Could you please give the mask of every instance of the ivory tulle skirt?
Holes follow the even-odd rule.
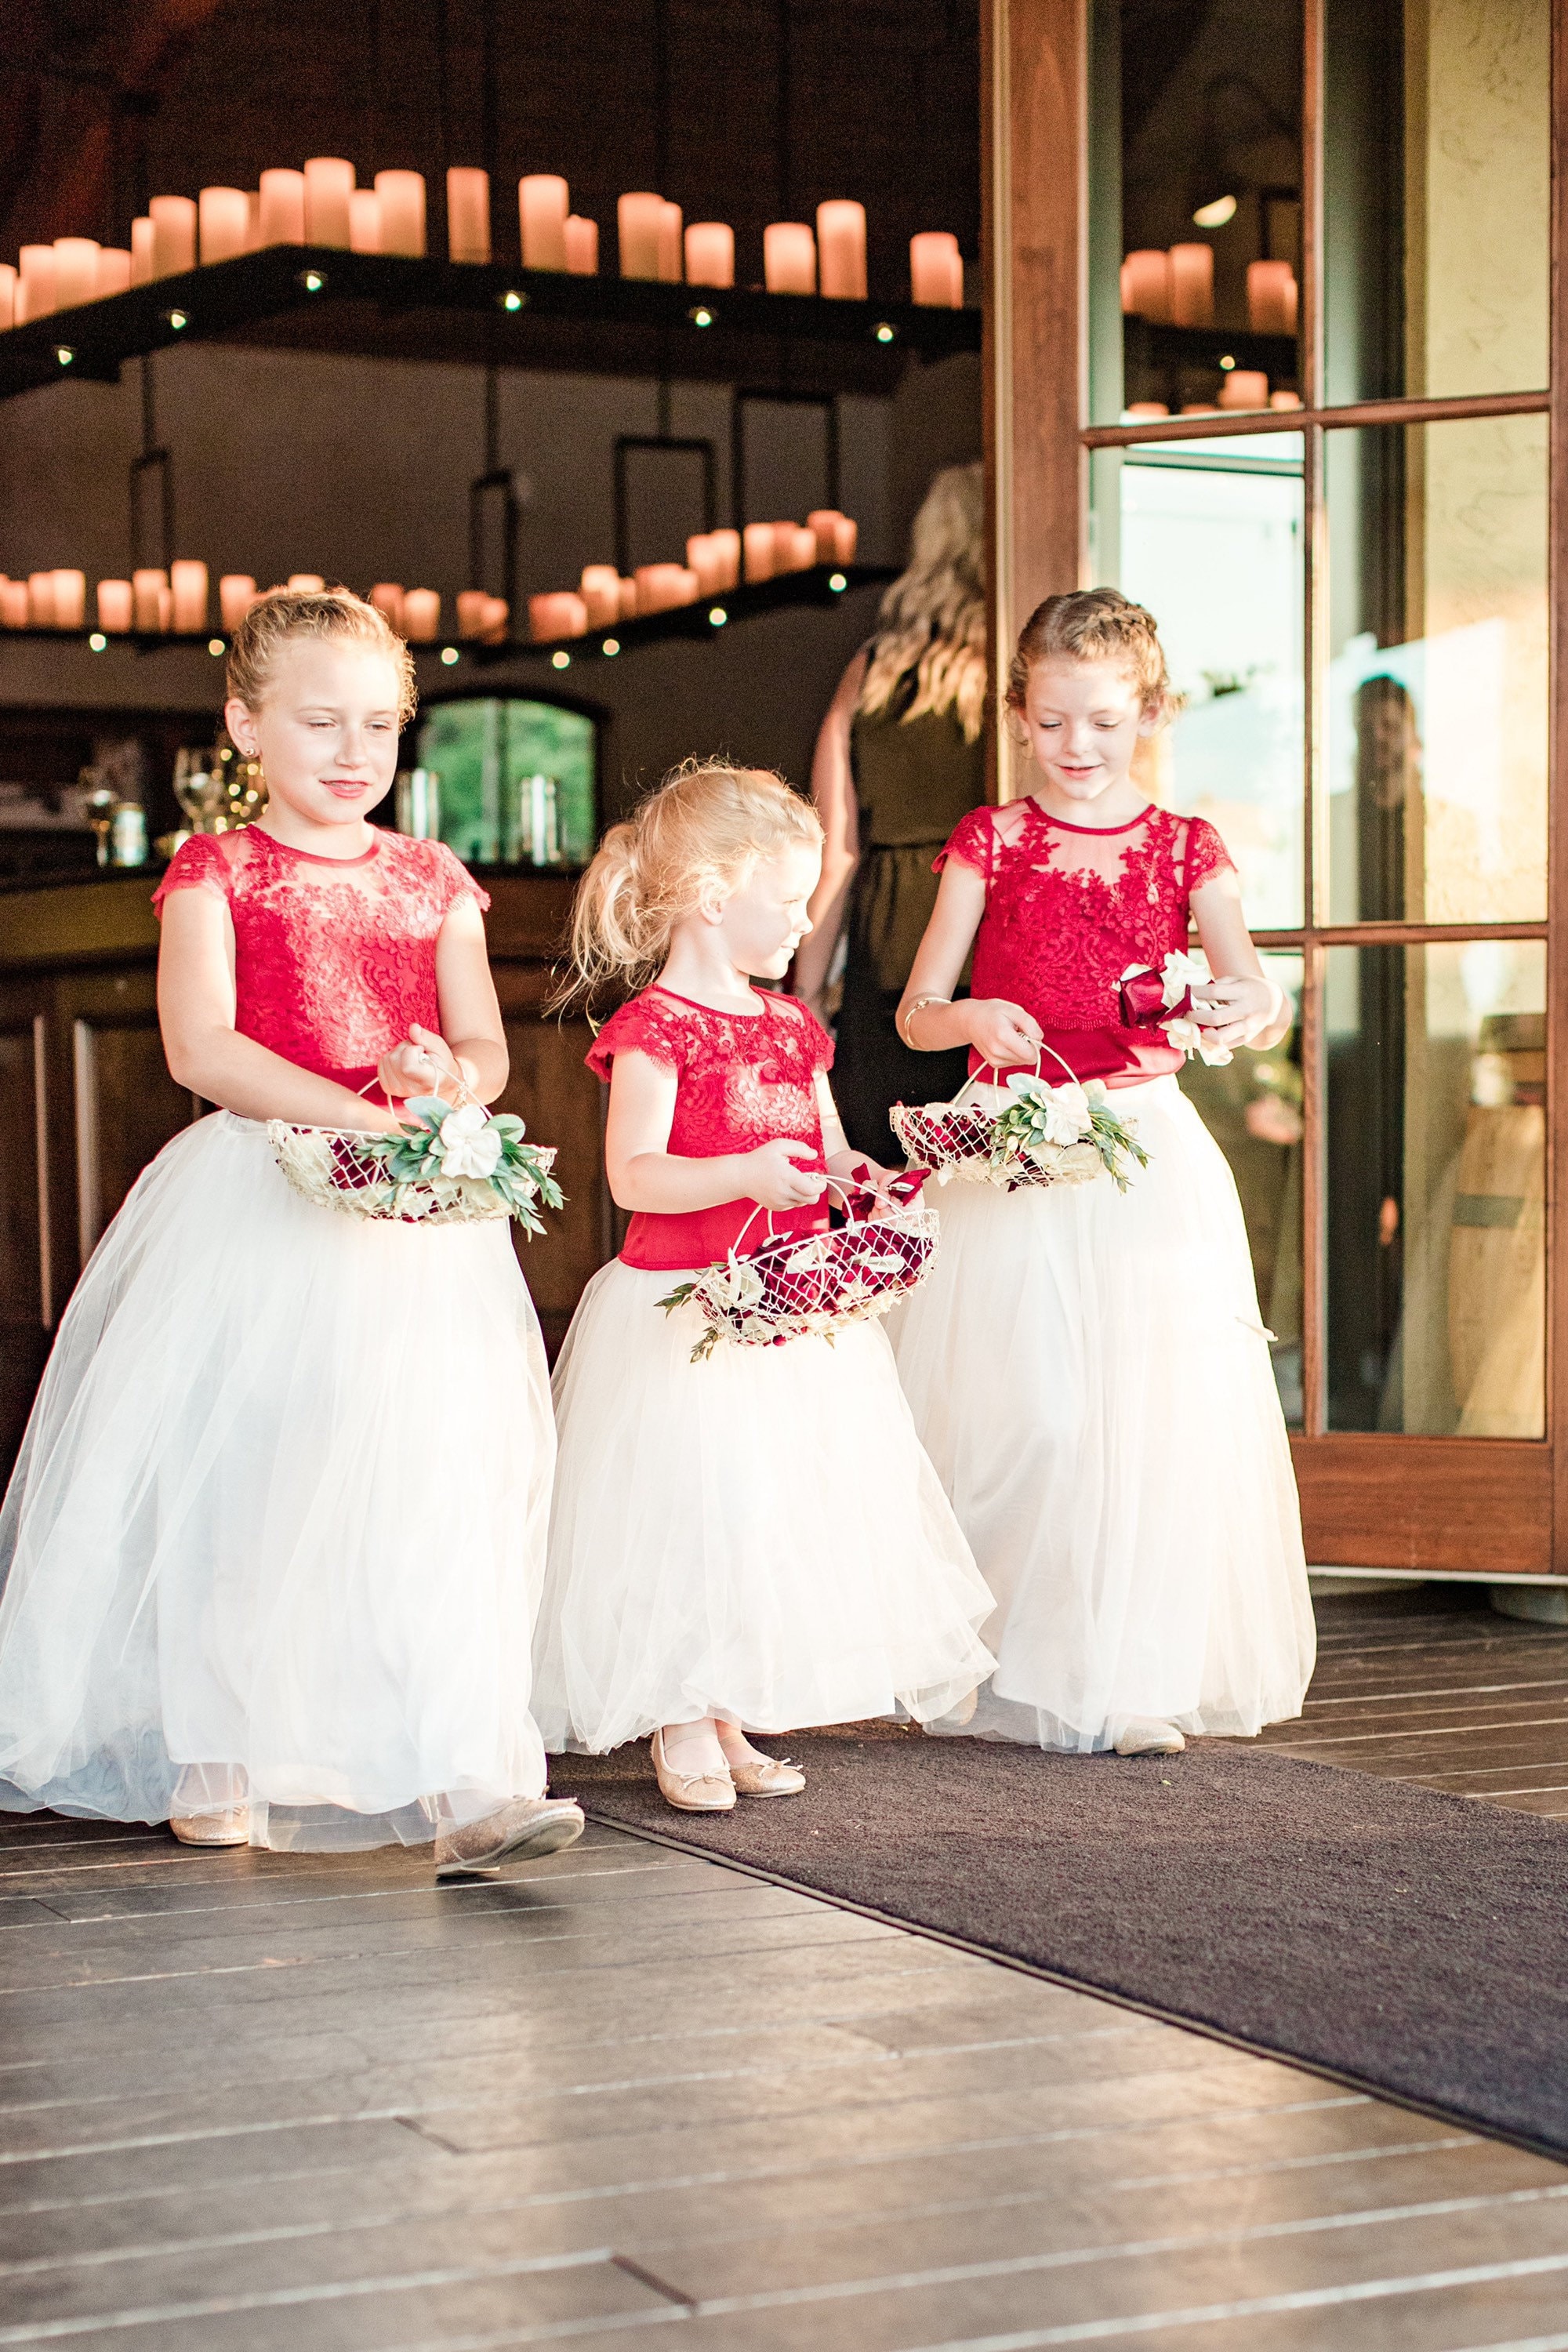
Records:
[[[921,1720],[943,1713],[971,1694],[994,1664],[975,1632],[992,1602],[910,1419],[884,1331],[872,1323],[769,1349],[721,1345],[705,1362],[689,1360],[703,1323],[691,1306],[667,1316],[656,1302],[684,1277],[634,1269],[616,1261],[593,1277],[569,1332],[554,1377],[560,1447],[546,1591],[536,1647],[535,1706],[547,1747],[603,1752],[660,1726],[715,1714],[770,1733],[902,1711]]]
[[[1172,1076],[1118,1094],[1152,1160],[1121,1195],[1109,1180],[1010,1193],[963,1181],[927,1193],[941,1213],[941,1244],[933,1275],[889,1326],[915,1422],[997,1603],[985,1631],[999,1665],[972,1719],[942,1727],[1083,1751],[1110,1747],[1130,1716],[1171,1719],[1189,1733],[1245,1734],[1299,1713],[1316,1654],[1295,1483],[1235,1185],[1223,1156]]]
[[[440,1813],[465,1820],[544,1787],[543,1748],[530,1713],[530,1634],[542,1574],[553,1449],[546,1365],[531,1304],[503,1222],[427,1229],[357,1220],[299,1198],[275,1167],[264,1127],[219,1112],[182,1133],[144,1172],[97,1248],[64,1317],[0,1524],[0,1806],[154,1821],[167,1817],[182,1766],[202,1768],[181,1791],[180,1811],[248,1799],[253,1843],[327,1848],[429,1839]]]

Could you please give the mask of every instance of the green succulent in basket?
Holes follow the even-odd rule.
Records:
[[[412,1098],[405,1107],[406,1119],[398,1133],[367,1137],[363,1147],[395,1185],[416,1183],[485,1185],[505,1202],[512,1216],[531,1235],[546,1231],[538,1208],[560,1209],[564,1198],[551,1171],[553,1151],[525,1142],[523,1120],[510,1114],[489,1115],[480,1104],[469,1102],[455,1108],[433,1097]]]
[[[1147,1167],[1150,1156],[1138,1140],[1133,1125],[1111,1109],[1107,1088],[1098,1080],[1051,1085],[1033,1075],[1015,1072],[1005,1082],[1012,1099],[993,1122],[991,1156],[993,1165],[1000,1169],[1021,1155],[1034,1161],[1058,1181],[1086,1181],[1104,1169],[1121,1191],[1126,1191],[1131,1165]]]

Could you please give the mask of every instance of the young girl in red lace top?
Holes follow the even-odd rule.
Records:
[[[746,1736],[903,1710],[930,1718],[968,1696],[993,1664],[973,1631],[991,1605],[942,1492],[916,1439],[883,1329],[869,1321],[773,1346],[721,1346],[694,1363],[700,1310],[659,1305],[687,1273],[827,1223],[827,1178],[863,1165],[847,1149],[826,1082],[832,1045],[801,1002],[752,985],[788,969],[820,866],[822,834],[812,809],[775,776],[710,763],[679,772],[607,836],[581,887],[574,921],[574,969],[584,986],[613,979],[649,982],[603,1026],[588,1061],[610,1087],[605,1160],[613,1194],[632,1217],[621,1255],[588,1285],[557,1366],[558,1468],[534,1698],[548,1747],[602,1751],[650,1734],[660,1788],[679,1810],[725,1811],[742,1794],[786,1796],[805,1787],[799,1770],[752,1748]]]
[[[531,1619],[541,1580],[554,1444],[538,1323],[503,1222],[422,1226],[359,1220],[297,1195],[276,1165],[265,1121],[386,1131],[401,1096],[500,1092],[509,1065],[479,915],[487,901],[449,851],[367,824],[394,781],[400,724],[412,711],[412,664],[379,614],[342,592],[264,598],[237,634],[229,659],[228,730],[267,774],[267,814],[244,832],[187,841],[163,880],[158,1009],[174,1077],[221,1109],[184,1130],[143,1173],[99,1244],[65,1316],[0,1522],[0,1804],[160,1822],[190,1843],[329,1847],[436,1840],[437,1868],[457,1870],[565,1843],[582,1828],[577,1808],[544,1801],[544,1751],[529,1711]]]
[[[1193,988],[1189,1019],[1211,1051],[1277,1042],[1289,1025],[1284,993],[1265,976],[1245,925],[1232,860],[1213,826],[1148,805],[1130,774],[1136,746],[1168,717],[1171,692],[1153,620],[1113,590],[1047,599],[1023,630],[1007,699],[1035,761],[1029,795],[964,818],[942,853],[940,897],[898,1015],[904,1037],[919,1050],[969,1045],[972,1072],[1000,1079],[1015,1070],[1102,1078],[1150,1156],[1123,1197],[1108,1180],[1005,1192],[977,1183],[951,1183],[940,1195],[942,1244],[933,1277],[894,1318],[899,1367],[920,1430],[998,1603],[986,1630],[999,1665],[966,1728],[1049,1747],[1131,1753],[1180,1749],[1185,1733],[1247,1734],[1299,1712],[1315,1654],[1296,1491],[1236,1189],[1224,1159],[1175,1081],[1183,1058],[1157,978],[1195,923],[1213,978]],[[973,947],[972,997],[949,1002]]]

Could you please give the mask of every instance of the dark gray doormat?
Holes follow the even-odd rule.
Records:
[[[1177,1758],[1079,1758],[866,1727],[867,1735],[817,1732],[770,1743],[809,1771],[808,1792],[793,1800],[742,1800],[729,1815],[678,1814],[659,1798],[645,1745],[605,1758],[556,1758],[552,1789],[580,1797],[594,1816],[1016,1961],[1032,1969],[1555,2155],[1568,2155],[1568,1832],[1553,1822],[1259,1749],[1201,1743]]]

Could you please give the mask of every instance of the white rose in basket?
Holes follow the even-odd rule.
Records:
[[[438,1131],[441,1176],[450,1179],[466,1177],[483,1180],[492,1176],[501,1158],[503,1139],[482,1106],[472,1102],[451,1111],[441,1122]]]
[[[1013,1072],[1006,1082],[1009,1093],[1037,1107],[1044,1130],[1044,1139],[1047,1144],[1067,1147],[1089,1136],[1092,1131],[1090,1103],[1085,1087],[1075,1080],[1052,1086],[1032,1074]]]

